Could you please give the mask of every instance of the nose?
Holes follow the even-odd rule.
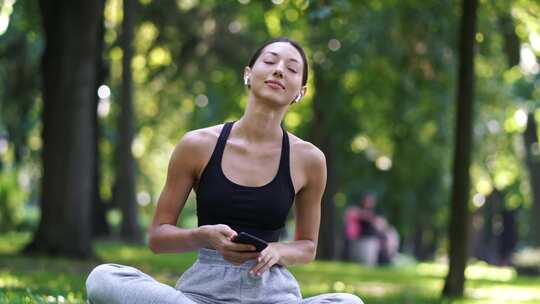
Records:
[[[280,62],[276,67],[276,68],[273,72],[273,76],[279,78],[283,78],[283,70],[282,65]]]
[[[275,71],[274,69],[273,75],[274,77],[279,78],[283,78],[283,74],[281,70],[277,69]]]

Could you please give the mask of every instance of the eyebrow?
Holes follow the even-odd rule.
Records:
[[[275,52],[269,51],[268,51],[264,53],[269,53],[275,56],[278,56],[279,58],[279,54]],[[288,60],[294,62],[299,63],[299,61],[293,58],[289,58]]]

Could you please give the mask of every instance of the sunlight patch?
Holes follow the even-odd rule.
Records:
[[[493,281],[507,282],[515,278],[516,274],[512,268],[506,267],[496,267],[484,265],[475,265],[467,267],[466,271],[466,275],[467,279],[471,279],[476,280],[485,279]]]
[[[24,286],[23,282],[22,282],[15,276],[14,276],[7,272],[0,272],[0,288],[15,287],[20,287]]]
[[[359,294],[372,296],[377,297],[387,296],[395,294],[399,294],[405,292],[404,287],[399,285],[395,284],[380,282],[363,282],[360,284],[355,284],[355,291]]]
[[[508,301],[516,302],[517,301],[540,301],[540,289],[536,288],[517,287],[511,286],[498,285],[498,286],[476,288],[467,290],[468,296],[474,299],[480,299],[482,300],[487,299],[501,301],[505,302]]]
[[[472,280],[487,280],[501,282],[507,282],[513,280],[517,274],[512,268],[506,267],[500,267],[490,266],[485,263],[477,263],[473,265],[469,265],[466,269],[466,278]],[[444,277],[448,270],[447,265],[442,264],[420,263],[417,268],[417,274],[422,275],[440,277]]]

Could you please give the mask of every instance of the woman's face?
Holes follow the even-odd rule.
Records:
[[[250,88],[252,92],[256,97],[286,105],[290,104],[299,94],[305,94],[305,88],[302,88],[303,62],[302,57],[295,47],[286,42],[276,42],[266,46],[263,50],[251,69],[247,66],[245,74],[249,79]]]

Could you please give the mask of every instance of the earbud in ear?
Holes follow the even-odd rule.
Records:
[[[294,101],[295,103],[299,102],[302,97],[302,94],[300,93],[295,97]]]
[[[246,76],[244,78],[244,84],[247,86],[249,86],[249,78],[250,77]]]

